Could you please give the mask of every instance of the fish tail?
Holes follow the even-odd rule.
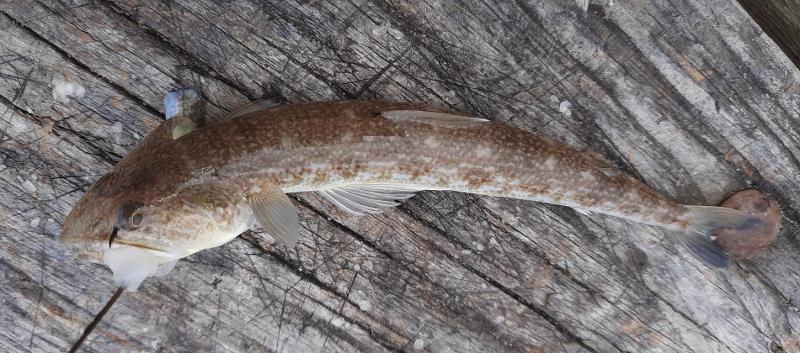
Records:
[[[685,216],[687,223],[685,230],[686,234],[682,234],[679,238],[683,244],[687,246],[696,257],[713,266],[718,267],[727,267],[729,261],[727,253],[718,245],[713,242],[713,231],[722,228],[735,228],[748,227],[756,225],[761,221],[749,214],[741,211],[725,207],[705,206],[685,206],[687,210]]]

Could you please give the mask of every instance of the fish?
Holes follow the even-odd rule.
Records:
[[[58,238],[77,249],[82,258],[109,266],[118,285],[134,292],[145,278],[167,274],[179,259],[226,243],[257,224],[273,238],[291,249],[299,240],[299,212],[289,193],[315,192],[346,213],[359,216],[375,214],[399,205],[421,190],[440,190],[534,201],[570,207],[583,214],[604,214],[673,231],[675,238],[706,264],[724,268],[729,262],[726,252],[714,243],[711,234],[715,229],[739,227],[759,221],[746,212],[722,207],[680,204],[592,155],[538,136],[531,132],[480,117],[421,104],[404,102],[347,100],[280,104],[270,100],[253,102],[231,112],[222,122],[207,125],[191,107],[199,101],[197,94],[186,90],[165,97],[165,111],[174,117],[159,126],[85,192],[68,215]]]

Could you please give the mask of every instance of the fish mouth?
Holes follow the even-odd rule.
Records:
[[[162,254],[169,255],[170,253],[156,247],[145,245],[135,243],[127,242],[123,240],[115,240],[113,244],[117,244],[130,247],[146,250],[151,251]]]
[[[73,257],[79,260],[94,263],[103,264],[106,251],[124,247],[129,247],[154,252],[166,256],[170,256],[172,253],[156,247],[124,241],[125,240],[115,239],[112,245],[109,247],[107,242],[95,241],[89,241],[77,243],[69,243],[70,247],[74,252]]]
[[[84,247],[82,248],[78,248],[75,252],[74,257],[79,260],[98,264],[103,263],[103,252],[97,249],[88,247]]]

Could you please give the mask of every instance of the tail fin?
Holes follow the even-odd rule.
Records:
[[[718,267],[727,267],[729,262],[728,257],[724,250],[712,241],[711,235],[714,230],[721,228],[736,228],[747,226],[752,222],[759,222],[758,219],[744,212],[730,208],[709,206],[686,206],[688,221],[687,233],[679,238],[692,252],[696,257],[713,266]]]

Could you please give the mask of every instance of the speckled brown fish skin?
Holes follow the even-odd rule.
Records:
[[[449,190],[554,203],[679,230],[685,227],[684,207],[657,193],[642,183],[621,173],[611,173],[598,161],[569,147],[540,138],[531,133],[499,123],[485,122],[463,127],[452,127],[420,122],[391,120],[382,116],[383,112],[397,110],[443,111],[438,109],[415,104],[372,101],[334,101],[286,105],[250,114],[194,131],[174,141],[154,137],[168,133],[168,122],[158,129],[89,190],[68,216],[61,238],[66,241],[104,243],[112,226],[110,212],[115,212],[121,203],[134,201],[146,205],[154,205],[165,200],[174,200],[181,190],[198,189],[192,197],[212,192],[202,185],[214,185],[215,194],[225,189],[226,195],[206,195],[224,204],[213,205],[219,209],[243,202],[249,193],[275,184],[286,192],[314,191],[348,183],[368,182],[402,184],[421,190],[430,189]],[[106,219],[95,224],[74,224],[84,213],[98,213],[96,219]],[[217,221],[231,221],[232,213],[209,215]]]

